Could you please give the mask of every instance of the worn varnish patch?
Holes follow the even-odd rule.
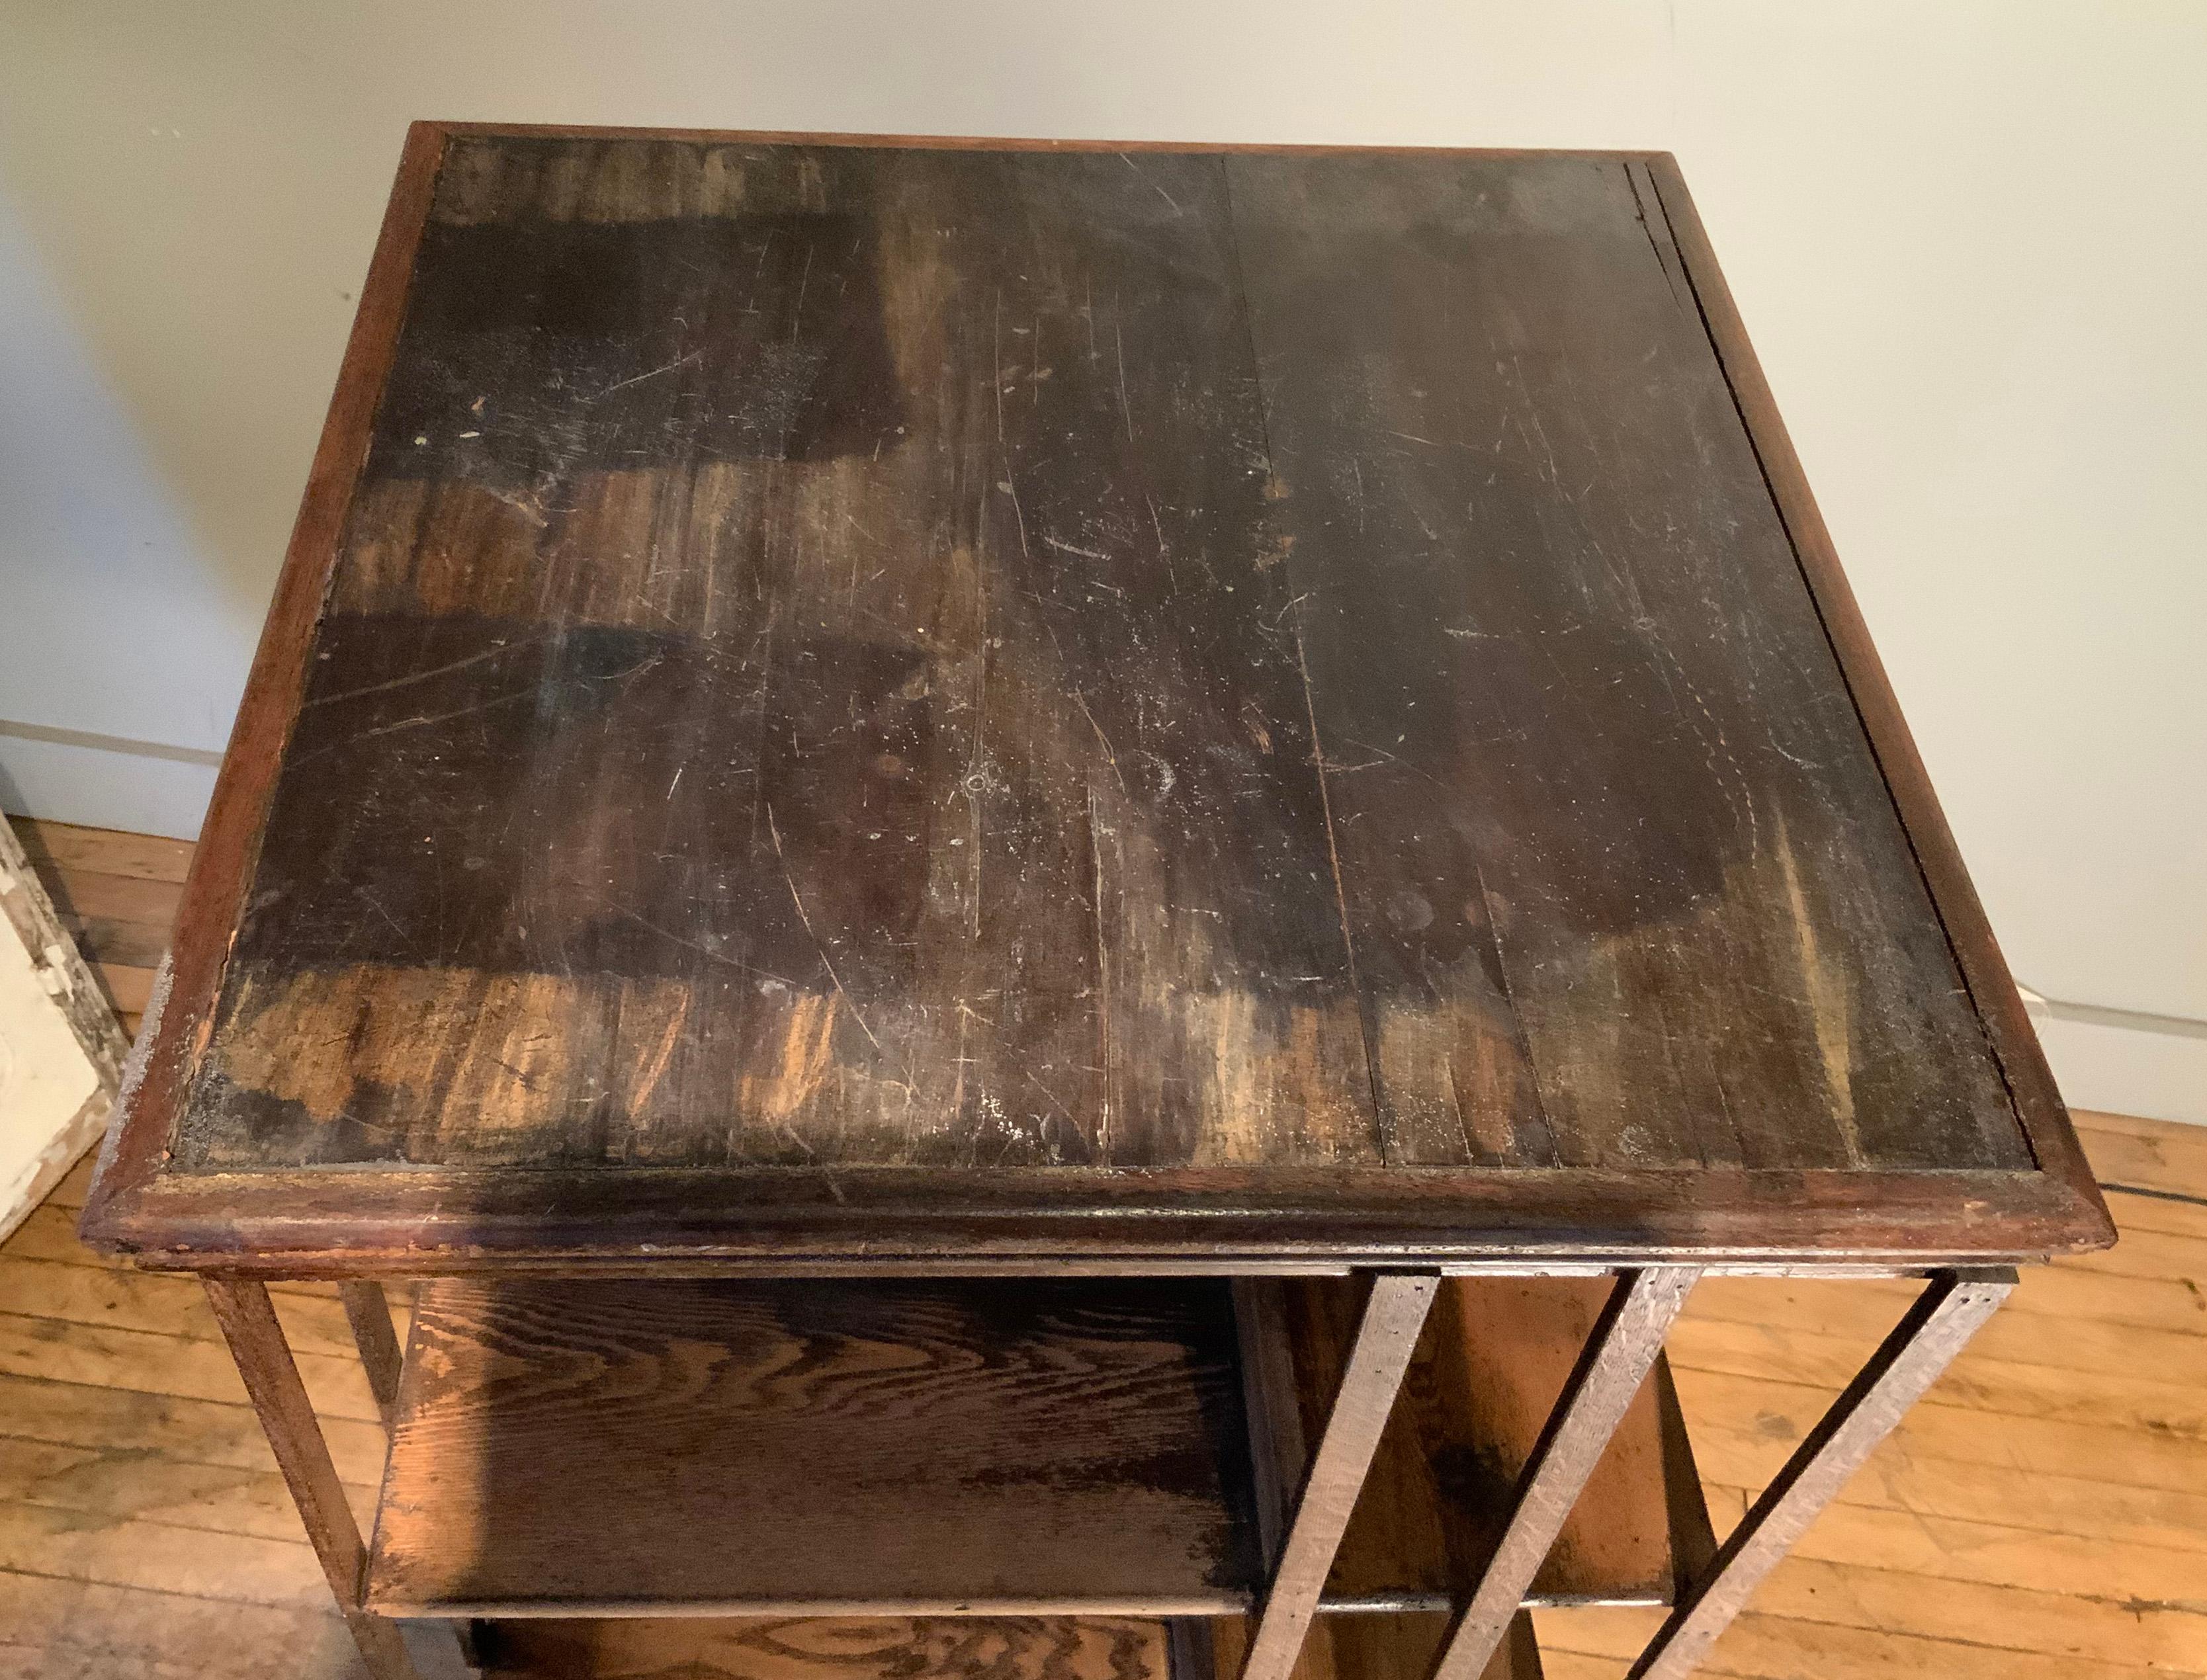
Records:
[[[1569,1165],[2029,1165],[2029,1152],[1665,232],[1647,219],[1624,160],[1583,157],[1498,159],[1361,157],[1228,159],[1260,356],[1284,534],[1341,843],[1350,921],[1377,1025],[1382,1103],[1427,1128],[1472,1077],[1519,1099],[1513,1154]]]
[[[182,1153],[198,1165],[320,1161],[1192,1164],[1379,1157],[1288,594],[1268,543],[1262,414],[1216,163],[765,148],[607,147],[596,164],[490,170],[518,188],[486,194],[481,145],[460,146],[417,266],[413,299]],[[719,183],[695,215],[623,209],[664,170]]]
[[[350,1163],[744,1165],[2027,1166],[2017,1125],[1676,261],[1618,159],[1061,154],[467,135],[452,140],[211,1035],[173,1145],[185,1170]]]

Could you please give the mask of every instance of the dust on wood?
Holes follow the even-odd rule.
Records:
[[[2029,1154],[1699,320],[1617,159],[1052,153],[464,135],[452,141],[209,1044],[174,1145],[187,1171],[347,1163],[851,1166],[2027,1167]]]

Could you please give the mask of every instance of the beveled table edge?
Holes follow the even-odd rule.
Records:
[[[2044,1173],[1409,1169],[1172,1172],[1042,1168],[960,1175],[918,1169],[760,1169],[710,1173],[674,1169],[388,1170],[352,1169],[178,1176],[108,1197],[85,1215],[85,1239],[154,1267],[239,1274],[410,1276],[515,1270],[849,1273],[1169,1270],[1241,1273],[1472,1266],[1598,1269],[1668,1261],[1794,1270],[1865,1266],[1905,1270],[2030,1260],[2104,1247],[2114,1235],[2100,1207]]]
[[[877,1270],[887,1265],[1212,1264],[1246,1270],[1435,1264],[1472,1259],[1690,1259],[1805,1268],[1872,1261],[1904,1267],[2024,1260],[2108,1246],[2114,1229],[1842,571],[1673,157],[1641,150],[1403,147],[914,136],[420,122],[410,131],[320,442],[183,899],[173,967],[164,963],[82,1221],[87,1241],[152,1264],[211,1271],[343,1276],[675,1262],[753,1270],[779,1264]],[[643,1169],[171,1174],[168,1157],[183,1096],[203,1051],[304,675],[304,664],[404,318],[411,267],[449,140],[474,135],[1016,150],[1606,157],[1636,165],[1677,245],[1707,330],[2010,1097],[2036,1171],[1832,1171],[1845,1194],[1801,1197],[1818,1173],[1385,1169],[1415,1188],[1367,1209],[1328,1173],[1323,1210],[1269,1207],[1245,1185],[1234,1209],[1205,1204],[1230,1177],[1109,1171],[1111,1205],[1070,1211],[1059,1204],[1086,1169],[1046,1169],[1050,1187],[993,1176],[988,1198],[965,1198],[953,1175],[927,1173],[928,1206],[850,1196],[859,1178],[882,1189],[900,1169],[810,1175],[827,1188],[810,1201],[789,1197],[790,1177]],[[664,1241],[634,1230],[655,1211],[679,1228]],[[781,1217],[737,1193],[771,1181]],[[342,1183],[347,1208],[315,1210],[315,1199]],[[1164,1191],[1165,1205],[1144,1204],[1136,1189]]]

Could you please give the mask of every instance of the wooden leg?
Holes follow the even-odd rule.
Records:
[[[1650,1378],[1655,1394],[1666,1505],[1672,1549],[1672,1603],[1681,1601],[1705,1574],[1718,1549],[1702,1482],[1669,1362],[1659,1356]]]
[[[1543,1670],[1531,1613],[1520,1610],[1511,1618],[1497,1658],[1491,1662],[1483,1680],[1543,1680]]]
[[[1244,1404],[1252,1449],[1252,1467],[1260,1553],[1267,1575],[1277,1567],[1286,1536],[1295,1492],[1301,1485],[1308,1467],[1283,1279],[1271,1276],[1249,1276],[1233,1279],[1232,1289],[1243,1378]]]
[[[1326,1578],[1438,1288],[1438,1276],[1386,1273],[1375,1277],[1348,1360],[1344,1374],[1286,1535],[1242,1671],[1242,1680],[1284,1680],[1295,1664],[1319,1605]]]
[[[1434,1680],[1479,1680],[1521,1612],[1524,1599],[1581,1492],[1660,1352],[1667,1330],[1699,1274],[1696,1268],[1649,1268],[1621,1276],[1520,1478],[1515,1506],[1499,1543],[1435,1668]]]
[[[1762,1580],[2015,1286],[2015,1273],[2002,1270],[1941,1273],[1802,1444],[1720,1551],[1702,1580],[1679,1605],[1632,1669],[1628,1680],[1681,1680],[1696,1668]]]
[[[382,1284],[372,1280],[341,1282],[339,1293],[376,1404],[387,1429],[394,1425],[403,1356]]]
[[[265,1286],[257,1282],[208,1278],[205,1282],[212,1305],[328,1581],[374,1680],[419,1680],[395,1623],[362,1607],[366,1548]]]
[[[1169,1619],[1166,1624],[1168,1652],[1168,1680],[1217,1680],[1211,1620],[1203,1617],[1178,1617]]]

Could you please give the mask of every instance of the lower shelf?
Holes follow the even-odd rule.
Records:
[[[367,1580],[368,1605],[392,1615],[501,1617],[795,1615],[1216,1616],[1247,1611],[1264,1586],[1259,1534],[1279,1524],[1258,1502],[1293,1484],[1323,1425],[1365,1286],[1349,1278],[1231,1285],[1220,1279],[438,1282],[420,1295]],[[1607,1291],[1602,1280],[1455,1280],[1443,1288],[1326,1588],[1326,1610],[1431,1611],[1464,1602],[1499,1536],[1516,1480]],[[1610,1449],[1534,1588],[1533,1603],[1661,1604],[1712,1545],[1666,1371],[1660,1368]]]
[[[918,1680],[918,1677],[970,1677],[988,1680],[1212,1680],[1210,1665],[1195,1673],[1173,1658],[1166,1625],[1157,1620],[1055,1617],[905,1617],[876,1618],[751,1618],[740,1620],[535,1620],[494,1624],[478,1644],[482,1680]],[[1406,1672],[1392,1680],[1426,1680]]]
[[[1258,1575],[1234,1323],[1227,1286],[1186,1280],[438,1283],[419,1300],[370,1563],[368,1602],[393,1614],[622,1614],[678,1605],[692,1613],[810,1611],[1204,1613],[1241,1608]]]
[[[903,1617],[875,1618],[530,1620],[480,1624],[476,1653],[486,1680],[917,1680],[919,1676],[962,1680],[1234,1680],[1247,1653],[1247,1622],[1240,1617],[1195,1622],[1091,1617]],[[1429,1680],[1448,1628],[1446,1615],[1331,1615],[1313,1627],[1290,1680]],[[1522,1617],[1481,1680],[1541,1680],[1542,1665]]]

